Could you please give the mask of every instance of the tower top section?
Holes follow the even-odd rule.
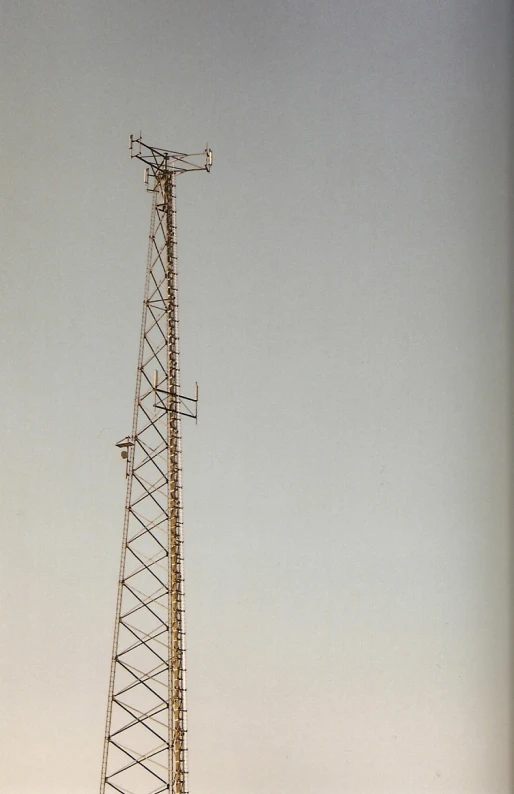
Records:
[[[161,176],[167,173],[173,173],[178,174],[191,171],[205,171],[210,172],[213,160],[212,150],[207,145],[202,152],[188,154],[165,149],[143,143],[141,133],[138,138],[131,134],[129,146],[131,158],[136,158],[145,163],[155,177]]]

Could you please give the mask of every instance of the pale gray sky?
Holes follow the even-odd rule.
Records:
[[[183,386],[201,382],[200,425],[184,428],[184,481],[187,569],[191,794],[425,794],[507,794],[508,785],[509,371],[509,33],[512,23],[509,0],[258,2],[231,0],[177,2],[5,0],[0,4],[2,236],[0,355],[4,374],[0,487],[2,505],[0,699],[0,794],[89,794],[98,790],[125,483],[115,442],[130,430],[149,213],[139,165],[128,161],[127,136],[141,128],[148,142],[184,151],[213,146],[215,162],[212,175],[187,175],[178,183]]]

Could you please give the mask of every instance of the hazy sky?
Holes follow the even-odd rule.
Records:
[[[2,361],[0,743],[0,794],[91,794],[98,790],[125,488],[124,468],[114,444],[130,430],[150,201],[143,188],[140,164],[128,160],[128,134],[142,130],[149,143],[185,151],[214,148],[214,171],[181,177],[178,190],[183,388],[200,381],[200,426],[184,426],[184,466],[191,794],[508,794],[508,590],[509,100],[509,0],[296,0],[193,0],[179,2],[3,0],[0,4],[2,241],[0,352]]]

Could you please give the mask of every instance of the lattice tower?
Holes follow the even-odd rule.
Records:
[[[130,153],[145,164],[145,182],[153,197],[132,429],[131,434],[117,444],[126,463],[127,486],[121,559],[101,777],[100,794],[144,794],[187,794],[186,691],[180,416],[197,417],[198,392],[190,399],[180,395],[177,280],[176,176],[187,172],[211,170],[212,150],[190,155],[145,145],[140,137],[130,137]]]

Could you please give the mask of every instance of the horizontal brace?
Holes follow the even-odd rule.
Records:
[[[187,397],[180,394],[176,396],[182,400],[189,402],[198,403],[198,397]],[[162,394],[169,397],[174,397],[173,393],[159,388],[155,388],[152,390],[156,393]]]

